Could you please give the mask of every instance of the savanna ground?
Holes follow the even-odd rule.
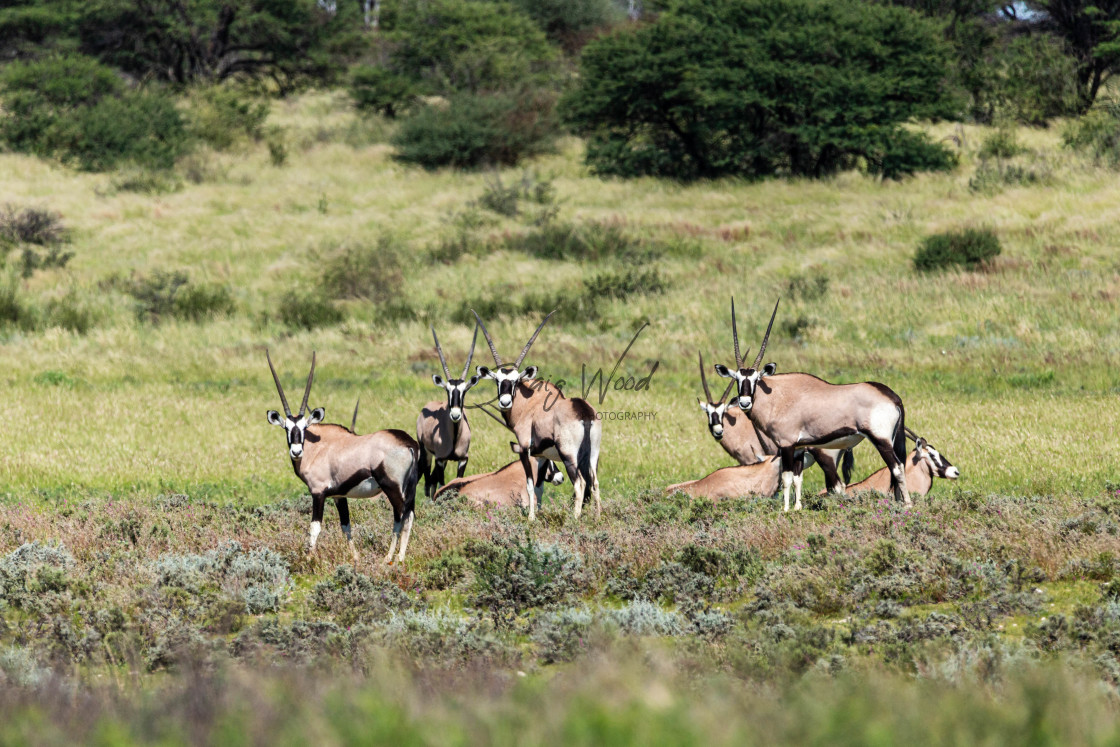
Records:
[[[673,184],[655,180],[603,181],[586,174],[577,141],[523,169],[484,174],[418,171],[393,162],[387,122],[355,120],[341,97],[314,93],[275,105],[270,122],[286,134],[286,158],[271,159],[264,143],[190,157],[177,191],[121,190],[122,177],[82,174],[26,157],[0,154],[0,204],[56,210],[69,230],[70,263],[17,278],[6,296],[26,311],[3,330],[4,384],[12,436],[0,467],[4,494],[0,531],[0,733],[6,742],[398,741],[407,742],[965,742],[1113,743],[1120,738],[1120,471],[1113,455],[1120,421],[1120,186],[1115,173],[1061,146],[1057,128],[1018,132],[1027,153],[981,164],[982,128],[935,126],[936,136],[955,136],[962,163],[954,173],[883,182],[851,172],[830,180]],[[268,347],[295,402],[314,349],[320,362],[309,406],[326,406],[329,421],[346,423],[360,395],[359,432],[414,427],[417,410],[438,393],[429,324],[436,324],[452,369],[463,366],[475,307],[510,358],[554,303],[562,305],[527,360],[577,394],[581,370],[610,369],[645,322],[618,375],[649,378],[649,389],[589,394],[598,410],[645,415],[605,422],[600,472],[604,515],[572,520],[569,486],[548,489],[540,519],[420,500],[407,563],[383,567],[391,517],[385,501],[350,502],[362,563],[352,569],[330,505],[316,559],[304,553],[310,503],[265,412],[280,405],[263,357]],[[698,411],[697,349],[710,364],[732,358],[727,301],[735,295],[744,345],[756,346],[776,297],[783,299],[766,359],[834,381],[882,380],[904,398],[908,423],[962,470],[907,511],[880,496],[809,499],[808,510],[784,516],[773,498],[692,503],[661,488],[729,464]],[[910,260],[924,235],[969,226],[994,229],[1004,252],[980,271],[916,274]],[[226,294],[197,322],[155,307],[135,288],[180,270],[193,286]],[[475,412],[471,472],[493,469],[513,459],[500,426]],[[858,477],[880,467],[870,447],[857,448]],[[529,194],[500,201],[499,185],[527,184]],[[519,215],[502,215],[480,203],[518,206]],[[333,267],[366,279],[352,288]]]

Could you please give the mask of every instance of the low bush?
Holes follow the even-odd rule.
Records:
[[[1088,113],[1066,125],[1061,134],[1064,145],[1068,148],[1084,152],[1091,156],[1096,164],[1112,168],[1120,168],[1120,100],[1112,98],[1101,98]]]
[[[0,211],[0,241],[12,244],[34,244],[45,247],[60,244],[69,240],[69,233],[62,221],[62,215],[44,208],[30,207],[19,209],[11,205],[5,205]]]
[[[675,612],[665,610],[653,602],[642,600],[635,600],[618,609],[610,611],[607,617],[625,633],[638,636],[680,636],[685,630],[680,614]]]
[[[630,268],[626,270],[602,272],[585,281],[585,293],[592,299],[616,299],[623,300],[632,295],[658,294],[665,290],[666,284],[659,271],[655,268],[644,269]]]
[[[135,299],[137,317],[155,324],[167,317],[194,322],[231,314],[235,308],[230,290],[225,286],[192,284],[187,273],[180,271],[156,271],[147,276],[135,275],[124,283],[124,290]]]
[[[1011,158],[1026,151],[1024,147],[1019,144],[1017,134],[1013,127],[1001,126],[996,129],[985,137],[978,154],[981,159],[994,158]]]
[[[408,77],[379,66],[363,65],[355,68],[351,71],[348,90],[356,108],[363,110],[375,112],[391,119],[408,111],[418,98],[418,91],[416,83]]]
[[[410,609],[413,605],[412,599],[396,585],[386,580],[375,580],[356,571],[350,566],[339,566],[332,576],[316,584],[310,596],[311,606],[331,613],[340,625],[349,626],[359,622],[368,622],[385,619],[393,612],[400,612]]]
[[[421,108],[405,119],[392,139],[399,160],[432,169],[447,167],[469,169],[495,165],[511,166],[526,158],[550,151],[560,130],[554,114],[554,97],[546,92],[526,92],[477,95],[460,94],[452,98],[445,107],[432,105]]]
[[[242,140],[260,141],[264,133],[264,123],[270,111],[270,104],[266,100],[252,99],[230,86],[217,85],[193,90],[185,126],[189,135],[216,150],[226,150]]]
[[[915,269],[922,271],[940,270],[955,266],[976,269],[1000,254],[1001,248],[998,237],[989,229],[969,229],[954,231],[930,235],[924,239],[913,261]]]
[[[279,317],[281,322],[288,327],[309,330],[341,323],[346,317],[344,311],[330,301],[314,293],[303,293],[292,289],[279,298]]]
[[[382,303],[398,296],[403,280],[400,259],[403,249],[394,238],[388,235],[381,235],[375,244],[354,243],[341,245],[324,253],[319,262],[322,268],[320,284],[326,296],[333,299],[361,299]]]
[[[590,610],[583,608],[577,609],[565,608],[540,614],[535,621],[531,638],[537,649],[538,657],[545,663],[567,662],[573,660],[580,653],[588,648],[588,640],[594,619]]]
[[[487,181],[483,193],[477,201],[480,206],[498,214],[508,217],[518,217],[522,212],[522,203],[529,202],[540,206],[546,211],[553,208],[556,200],[554,187],[550,179],[541,179],[534,174],[525,172],[519,180],[507,186],[501,179],[500,174],[496,173]]]
[[[473,593],[470,599],[472,605],[487,612],[499,624],[507,625],[517,616],[528,609],[558,603],[575,594],[587,585],[580,555],[558,544],[541,544],[527,537],[523,540],[502,538],[490,543],[475,543],[467,547],[474,573]]]

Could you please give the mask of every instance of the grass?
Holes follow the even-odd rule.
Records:
[[[1116,734],[1113,609],[1099,587],[1116,569],[1115,492],[1120,470],[1108,451],[1120,431],[1120,207],[1116,175],[1061,147],[1057,129],[1019,131],[1020,161],[1047,160],[1049,185],[970,190],[986,129],[937,125],[930,132],[962,143],[958,171],[886,183],[851,172],[826,181],[713,182],[603,181],[586,175],[577,140],[530,166],[553,187],[560,223],[626,232],[646,253],[564,263],[515,249],[534,216],[503,217],[476,204],[496,175],[407,169],[391,159],[389,121],[358,119],[337,94],[313,93],[275,104],[266,126],[286,143],[288,158],[276,167],[264,142],[193,156],[181,190],[159,195],[106,189],[113,176],[76,173],[32,158],[0,153],[0,205],[56,211],[68,229],[73,260],[19,281],[19,294],[35,308],[69,295],[97,313],[84,335],[44,324],[0,327],[1,380],[15,431],[0,467],[0,556],[34,540],[63,542],[77,563],[65,578],[36,577],[50,608],[0,607],[0,673],[18,686],[0,694],[4,741],[215,741],[229,730],[345,741],[351,723],[376,724],[424,741],[625,742],[670,733],[680,742],[973,740],[1102,742]],[[268,348],[292,397],[317,350],[317,379],[310,403],[344,423],[361,395],[358,431],[413,427],[419,406],[435,397],[431,323],[451,360],[463,360],[472,330],[449,316],[482,301],[563,298],[653,269],[659,292],[616,281],[589,317],[557,315],[526,360],[576,394],[582,371],[609,370],[646,321],[617,375],[649,378],[649,389],[589,395],[599,411],[647,414],[605,422],[600,470],[605,518],[572,522],[569,487],[548,490],[540,520],[420,503],[408,564],[389,571],[376,563],[390,528],[385,502],[353,502],[355,533],[374,592],[392,583],[418,611],[319,631],[302,644],[291,625],[335,625],[359,613],[316,609],[314,589],[349,558],[329,507],[318,560],[302,553],[308,522],[281,435],[263,416],[279,404],[263,356]],[[782,371],[808,370],[833,381],[881,380],[903,396],[909,424],[962,470],[958,484],[939,483],[912,515],[870,499],[784,516],[772,500],[684,503],[661,496],[662,487],[727,465],[695,404],[697,347],[713,362],[730,359],[729,298],[734,294],[745,345],[755,346],[775,298],[784,295],[767,356]],[[277,615],[250,615],[215,584],[196,599],[153,586],[151,564],[164,555],[204,555],[230,539],[280,553],[295,583]],[[476,559],[525,534],[579,554],[582,563],[558,607],[521,611],[501,631],[473,604]],[[287,294],[321,295],[324,248],[374,245],[391,235],[397,259],[384,269],[399,304],[334,298],[345,320],[310,331],[285,326],[278,305]],[[121,279],[181,271],[200,287],[229,289],[233,312],[201,321],[138,319]],[[994,230],[1004,252],[983,270],[918,275],[911,259],[925,235],[980,226]],[[661,637],[624,636],[613,622],[632,598],[653,594],[686,633]],[[474,415],[471,471],[489,470],[510,461],[507,436],[491,419]],[[546,615],[583,607],[562,624],[585,625],[574,661],[540,650]],[[540,318],[515,313],[486,321],[504,355],[513,356]],[[461,229],[483,249],[431,263],[430,249]],[[857,448],[857,480],[881,466],[870,447]],[[171,660],[170,673],[147,673],[146,657],[154,650]],[[708,595],[695,563],[721,567]],[[96,616],[115,607],[124,617],[118,630]],[[263,658],[229,652],[239,636]],[[180,703],[187,692],[205,692],[194,711]],[[903,641],[901,619],[927,638]],[[823,482],[815,469],[805,480],[810,494]],[[522,170],[497,175],[512,185]]]

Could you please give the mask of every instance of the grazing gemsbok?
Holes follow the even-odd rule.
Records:
[[[268,422],[286,429],[290,457],[296,475],[308,486],[312,499],[312,518],[309,535],[309,552],[314,553],[321,525],[326,498],[334,498],[342,530],[346,538],[355,564],[359,559],[351,534],[348,498],[365,498],[385,494],[393,510],[394,522],[390,548],[385,560],[391,564],[399,538],[400,544],[398,561],[404,561],[414,516],[415,493],[419,477],[420,446],[402,430],[384,430],[360,436],[340,425],[321,423],[326,414],[323,408],[315,408],[305,415],[315,370],[314,352],[300,410],[293,416],[268,351],[266,357],[284,409],[284,417],[274,410],[267,411]]]
[[[456,490],[476,506],[489,505],[508,507],[526,507],[525,498],[524,472],[519,459],[493,472],[456,478],[440,489],[436,494],[437,498],[448,491]],[[560,485],[565,477],[550,459],[530,459],[534,482],[533,501],[539,503],[542,496],[545,482]],[[511,444],[516,453],[520,453],[519,447],[515,444]]]
[[[738,386],[737,401],[740,409],[750,417],[761,437],[773,442],[781,459],[785,510],[789,511],[789,492],[791,483],[796,485],[795,510],[801,509],[802,463],[794,458],[796,449],[808,447],[850,449],[866,438],[875,446],[891,473],[891,486],[895,499],[912,504],[907,492],[903,464],[906,454],[906,442],[903,403],[896,393],[884,385],[874,382],[834,385],[810,374],[802,373],[774,374],[775,366],[772,362],[759,370],[777,310],[776,304],[756,359],[750,368],[743,368],[744,357],[740,355],[734,305],[732,298],[732,321],[736,367],[734,371],[719,363],[714,368],[720,376],[733,378]]]
[[[725,400],[735,382],[730,380],[719,401],[713,401],[708,384],[702,354],[699,352],[699,366],[703,388],[707,401],[697,400],[707,419],[709,432],[725,451],[741,465],[750,465],[767,460],[777,453],[777,448],[768,442],[764,444],[760,439],[755,427],[749,418],[741,412],[736,413]],[[811,449],[812,459],[806,463],[806,468],[815,461],[824,473],[827,490],[843,493],[845,483],[850,480],[853,463],[852,450],[824,449]],[[839,462],[843,471],[843,482],[836,469]]]
[[[594,408],[582,398],[566,398],[558,388],[548,382],[534,379],[538,368],[532,365],[521,372],[520,367],[542,328],[555,311],[547,315],[527,342],[513,365],[504,365],[481,318],[472,310],[487,342],[497,368],[492,370],[482,366],[476,367],[479,377],[493,379],[497,386],[497,404],[507,425],[517,440],[524,477],[530,522],[535,519],[536,501],[528,499],[533,493],[534,480],[530,457],[543,457],[563,464],[574,490],[574,515],[578,520],[588,491],[593,499],[597,517],[601,512],[597,466],[600,448],[602,425]]]
[[[425,495],[430,498],[443,483],[446,461],[458,462],[457,477],[463,478],[468,464],[471,433],[464,406],[465,394],[480,380],[477,375],[466,379],[473,356],[478,329],[476,325],[472,344],[460,379],[451,379],[446,360],[434,328],[432,332],[435,345],[444,373],[444,379],[433,373],[432,380],[435,385],[445,390],[447,401],[433,401],[426,404],[418,416],[416,428],[417,439],[421,446],[421,474],[424,479]],[[433,458],[436,463],[433,471],[431,464]]]
[[[915,448],[906,456],[905,465],[906,487],[910,493],[922,497],[928,494],[932,487],[934,478],[941,478],[954,480],[959,477],[959,470],[923,438],[919,437],[907,428],[906,433],[915,443]],[[886,493],[890,486],[890,476],[887,469],[883,468],[862,481],[849,486],[846,491],[851,494],[863,491],[875,491]]]
[[[669,494],[679,491],[694,497],[717,499],[741,497],[751,495],[757,495],[767,497],[774,495],[778,490],[781,471],[781,460],[779,456],[769,456],[763,461],[753,464],[721,468],[703,478],[669,486],[665,491]],[[809,451],[799,451],[797,459],[803,460],[803,468],[809,468],[815,459]]]

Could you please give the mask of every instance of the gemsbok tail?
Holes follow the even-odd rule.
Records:
[[[904,417],[904,407],[899,401],[898,408],[898,418],[895,431],[893,437],[893,448],[895,455],[901,464],[905,464],[907,452],[907,444],[905,432]]]
[[[845,485],[850,484],[852,472],[854,467],[854,453],[852,448],[843,450],[841,457],[841,464],[842,478]]]

